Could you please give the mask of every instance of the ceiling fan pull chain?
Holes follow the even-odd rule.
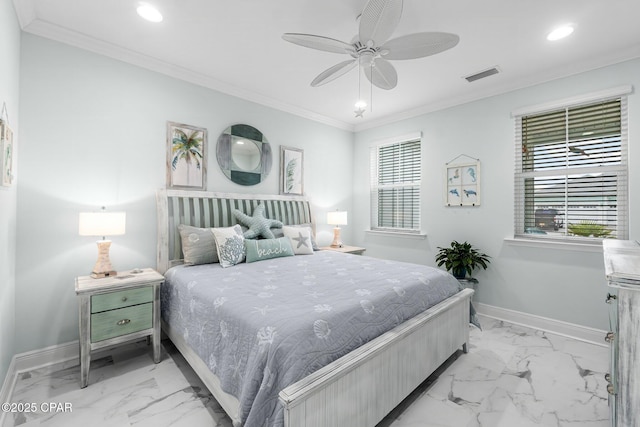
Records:
[[[370,111],[372,114],[373,110],[373,61],[370,66],[371,75],[372,77],[370,80]]]

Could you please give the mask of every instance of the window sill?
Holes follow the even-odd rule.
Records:
[[[588,242],[583,243],[560,241],[555,241],[523,238],[519,237],[508,237],[504,239],[505,243],[516,246],[536,247],[537,248],[553,249],[577,251],[588,252],[602,252],[602,243]]]
[[[416,233],[388,231],[374,230],[364,230],[368,234],[384,236],[389,236],[405,238],[422,239],[426,239],[427,235],[423,233]]]

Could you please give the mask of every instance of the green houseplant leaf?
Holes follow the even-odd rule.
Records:
[[[468,242],[460,243],[454,240],[449,247],[438,247],[438,251],[435,260],[438,266],[444,265],[447,270],[451,272],[457,278],[463,278],[468,275],[471,276],[472,272],[477,268],[487,269],[490,260],[490,256],[480,252],[470,244]]]

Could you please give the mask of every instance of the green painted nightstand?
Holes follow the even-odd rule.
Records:
[[[85,276],[76,278],[75,285],[76,294],[79,298],[79,315],[81,382],[82,389],[88,385],[91,351],[148,336],[152,338],[154,363],[159,363],[161,358],[160,345],[160,288],[165,278],[153,269],[149,269],[135,270],[120,273],[116,276],[98,279]]]

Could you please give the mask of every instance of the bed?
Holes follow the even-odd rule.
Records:
[[[265,206],[266,216],[291,225],[314,225],[309,201],[300,197],[159,190],[157,194],[158,218],[158,269],[166,278],[162,294],[163,329],[237,426],[331,427],[336,426],[373,427],[457,350],[467,351],[471,290],[459,290],[457,281],[443,271],[413,264],[392,262],[328,251],[240,264],[227,269],[214,264],[181,266],[182,252],[178,226],[182,224],[197,227],[228,227],[236,223],[234,209],[250,214],[260,205]],[[243,330],[253,339],[243,338]]]

